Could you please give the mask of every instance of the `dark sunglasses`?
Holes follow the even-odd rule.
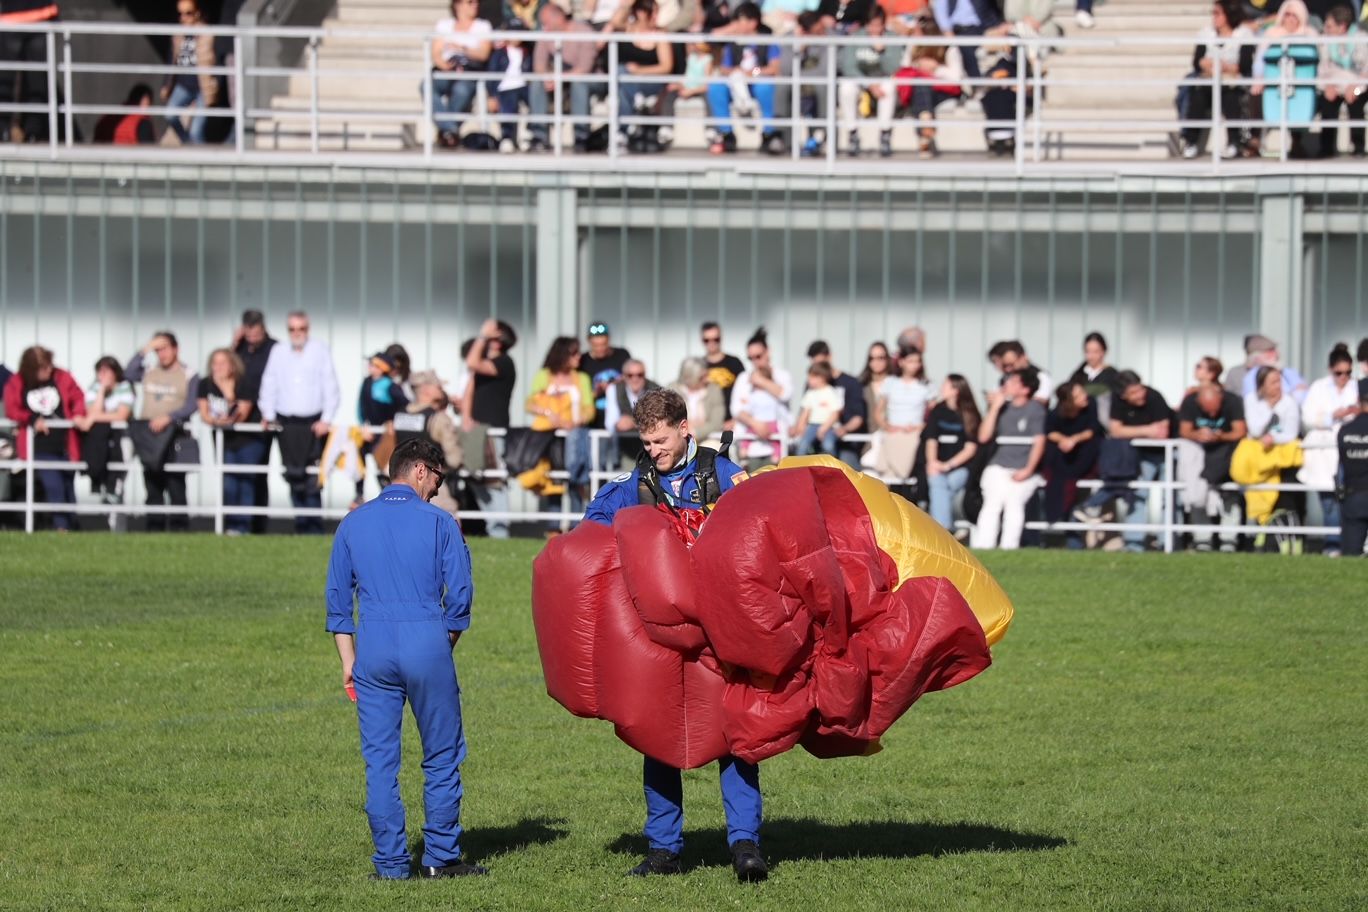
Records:
[[[441,487],[446,477],[446,472],[428,463],[424,463],[429,472],[437,477],[437,486]]]
[[[644,378],[645,376],[644,372],[630,372],[623,375],[626,378]]]
[[[717,336],[708,336],[702,337],[702,342],[706,344],[715,343],[720,343],[721,339],[721,335]]]
[[[1347,369],[1345,370],[1338,370],[1332,371],[1333,376],[1339,377],[1350,376],[1352,371]]]

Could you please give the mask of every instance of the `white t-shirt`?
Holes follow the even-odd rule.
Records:
[[[434,30],[441,36],[443,58],[449,62],[458,57],[465,56],[465,52],[471,50],[487,40],[492,31],[492,27],[489,21],[476,18],[466,31],[457,31],[455,18],[449,17],[438,21]]]
[[[117,383],[107,396],[103,396],[103,411],[108,412],[114,412],[120,407],[126,405],[131,409],[136,406],[136,396],[132,385],[126,380]],[[91,407],[101,400],[103,390],[98,381],[87,387],[85,396],[87,407]]]
[[[925,422],[926,408],[931,395],[931,387],[925,380],[919,379],[907,380],[898,376],[890,376],[883,382],[882,397],[887,401],[885,419],[888,425],[898,427],[922,426]]]
[[[523,88],[528,84],[522,69],[525,51],[523,47],[510,47],[506,48],[508,58],[508,64],[504,77],[498,85],[498,92],[517,90]]]
[[[803,395],[800,402],[801,409],[808,412],[808,424],[817,426],[824,425],[829,421],[837,419],[844,406],[844,392],[836,387],[828,385],[824,387],[809,389]]]

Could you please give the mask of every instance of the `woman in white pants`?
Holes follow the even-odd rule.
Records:
[[[1025,520],[1025,506],[1043,481],[1037,471],[1044,453],[1046,413],[1044,405],[1033,398],[1040,383],[1033,368],[1007,374],[1001,388],[988,396],[989,407],[980,428],[979,439],[981,444],[991,443],[995,438],[1030,438],[1030,443],[1000,443],[981,477],[983,504],[971,537],[971,546],[980,549],[998,547],[1007,551],[1019,547]]]

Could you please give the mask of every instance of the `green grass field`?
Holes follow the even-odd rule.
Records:
[[[1368,569],[1360,562],[1249,556],[1116,556],[1038,552],[987,555],[1018,609],[992,669],[959,689],[925,698],[885,737],[886,751],[873,758],[820,762],[797,750],[763,765],[769,883],[737,885],[727,863],[715,769],[687,773],[686,876],[643,881],[623,877],[641,850],[640,759],[603,723],[573,718],[544,694],[529,613],[530,563],[539,543],[473,543],[477,596],[473,627],[457,650],[471,754],[465,767],[467,852],[493,870],[480,881],[372,883],[355,712],[340,690],[334,648],[321,626],[327,540],[4,535],[0,549],[0,909],[500,909],[931,909],[1329,909],[1367,908],[1368,740],[1365,736]],[[403,785],[415,841],[422,807],[417,738],[409,720]]]

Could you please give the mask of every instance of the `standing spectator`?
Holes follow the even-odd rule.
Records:
[[[405,410],[409,403],[408,398],[392,377],[395,367],[394,360],[382,352],[376,352],[368,361],[368,375],[363,381],[359,392],[356,412],[362,444],[358,452],[361,472],[356,484],[356,494],[350,509],[358,508],[365,500],[365,459],[375,451],[376,433],[371,427],[391,427],[396,414]],[[384,473],[385,465],[377,462],[377,476],[381,490],[388,485],[388,478]]]
[[[705,361],[701,358],[689,357],[682,360],[678,380],[670,387],[684,398],[687,407],[689,426],[695,439],[704,445],[712,446],[713,441],[717,440],[727,419],[726,406],[726,395],[713,379]]]
[[[983,36],[988,29],[995,29],[1002,24],[1002,17],[997,6],[989,0],[932,0],[930,5],[937,25],[942,34],[960,36]],[[965,75],[970,79],[976,80],[981,77],[981,70],[978,62],[976,45],[964,45],[959,47],[962,58]],[[973,86],[968,90],[972,93],[983,91],[981,87]]]
[[[808,367],[807,378],[808,386],[800,401],[800,412],[793,429],[793,438],[797,443],[798,455],[811,455],[819,451],[835,457],[839,441],[835,429],[839,422],[843,400],[842,392],[832,384],[832,370],[825,362],[815,361]]]
[[[527,408],[534,417],[532,429],[542,431],[566,430],[565,464],[569,477],[568,485],[572,512],[581,512],[587,498],[591,469],[588,444],[588,428],[593,424],[596,412],[593,384],[589,375],[581,369],[583,361],[578,340],[570,337],[557,337],[551,344],[541,369],[532,378]],[[543,496],[543,506],[547,511],[559,509],[559,496]]]
[[[613,435],[606,441],[610,467],[621,464],[624,456],[634,466],[641,449],[633,413],[637,402],[646,392],[660,388],[659,384],[647,378],[646,366],[639,360],[633,359],[624,363],[622,378],[610,387],[606,396],[605,426]]]
[[[145,83],[138,83],[131,88],[123,103],[124,107],[134,109],[104,115],[98,120],[93,133],[93,142],[97,144],[136,145],[155,144],[156,135],[150,116],[144,112],[153,104],[154,94],[152,88]]]
[[[1195,524],[1208,524],[1216,514],[1224,525],[1238,524],[1240,516],[1238,497],[1219,488],[1230,480],[1230,466],[1235,447],[1247,434],[1243,403],[1240,397],[1221,388],[1214,379],[1207,379],[1182,400],[1178,413],[1180,443],[1177,447],[1177,476],[1181,485],[1183,503]],[[1221,551],[1233,551],[1236,543],[1234,535],[1222,535]],[[1211,535],[1199,535],[1196,542],[1197,550],[1211,550]]]
[[[533,52],[533,72],[542,78],[533,79],[529,87],[529,104],[532,114],[530,150],[536,152],[550,149],[549,139],[551,100],[554,96],[555,56],[560,55],[562,75],[584,77],[594,74],[601,43],[592,41],[541,40],[536,42]],[[602,82],[577,81],[562,84],[561,93],[569,93],[571,115],[574,119],[572,131],[575,152],[587,151],[590,132],[589,118],[592,98],[606,94],[606,86]],[[549,33],[593,35],[596,30],[586,23],[572,19],[559,4],[552,0],[541,7],[538,17],[542,30]]]
[[[867,422],[867,412],[864,397],[864,389],[858,378],[841,371],[832,363],[830,349],[826,342],[818,340],[809,346],[808,357],[814,363],[824,363],[830,368],[831,376],[830,384],[841,392],[842,402],[839,418],[834,430],[838,443],[835,455],[856,470],[860,468],[860,454],[863,445],[845,442],[847,435],[865,432]]]
[[[42,70],[24,72],[7,69],[4,64],[11,61],[18,63],[43,64],[47,61],[46,37],[43,32],[0,31],[0,97],[6,103],[49,105],[46,74]],[[49,139],[47,114],[44,109],[26,112],[5,112],[0,115],[0,142],[45,142]],[[59,6],[56,0],[0,0],[0,30],[10,24],[34,24],[58,20]],[[58,117],[60,132],[63,119]]]
[[[32,458],[35,463],[80,461],[80,444],[77,428],[63,429],[49,428],[48,421],[75,421],[86,414],[83,392],[70,373],[55,366],[52,352],[40,346],[30,346],[21,355],[18,371],[4,384],[5,415],[19,426],[17,453],[20,460],[30,459],[27,428],[32,428],[33,436]],[[42,489],[44,502],[51,504],[75,504],[74,469],[35,469],[35,476]],[[60,532],[70,532],[74,527],[74,515],[66,512],[52,513],[53,527]]]
[[[450,9],[453,15],[439,20],[434,27],[438,35],[431,43],[431,60],[434,72],[432,78],[424,82],[424,90],[432,92],[432,108],[440,145],[452,149],[459,145],[460,115],[470,112],[477,91],[478,81],[474,79],[436,79],[438,74],[450,74],[459,77],[465,74],[485,71],[492,52],[491,34],[493,30],[490,22],[478,16],[479,0],[452,0]]]
[[[510,324],[490,318],[485,321],[466,358],[466,365],[471,373],[469,413],[473,423],[466,432],[495,429],[506,431],[510,424],[510,405],[516,382],[516,367],[509,353],[517,341],[517,335]],[[497,513],[508,513],[508,482],[498,478],[472,478],[473,493],[481,510]],[[493,456],[486,468],[502,471],[506,438],[502,436],[489,436],[488,452]],[[506,539],[509,535],[508,517],[486,518],[487,533],[491,538]]]
[[[1267,337],[1260,334],[1249,334],[1244,337],[1243,345],[1246,356],[1245,362],[1229,369],[1225,376],[1224,387],[1229,391],[1243,398],[1244,394],[1244,379],[1247,374],[1267,362],[1270,352],[1276,353],[1276,343]]]
[[[244,365],[242,384],[253,391],[252,409],[248,416],[248,422],[257,423],[263,420],[255,400],[258,396],[271,350],[278,342],[267,333],[264,316],[258,309],[248,309],[243,312],[240,323],[233,336],[232,349]],[[269,507],[269,476],[263,472],[250,476],[253,496],[251,506],[255,508]],[[265,534],[269,524],[269,517],[258,514],[251,518],[251,531],[255,534]],[[265,464],[270,448],[271,437],[265,432],[258,435],[262,439],[261,464]]]
[[[1160,393],[1144,384],[1134,371],[1124,370],[1118,374],[1119,397],[1112,405],[1109,423],[1110,436],[1119,440],[1168,439],[1172,431],[1172,412]],[[1160,476],[1165,460],[1165,449],[1158,447],[1137,448],[1139,476],[1141,482],[1153,481]],[[1135,490],[1136,498],[1125,521],[1128,525],[1144,523],[1148,517],[1151,499],[1149,488]],[[1143,551],[1147,533],[1127,531],[1123,534],[1126,550]]]
[[[1071,514],[1076,496],[1077,482],[1092,475],[1096,467],[1104,431],[1098,417],[1096,402],[1089,396],[1084,385],[1071,380],[1061,384],[1057,389],[1057,404],[1047,417],[1045,430],[1047,443],[1043,464],[1047,481],[1045,491],[1045,518],[1049,523],[1061,522]]]
[[[489,63],[490,71],[499,75],[499,79],[490,81],[496,93],[499,114],[502,119],[499,124],[501,137],[499,147],[500,153],[512,153],[518,151],[517,135],[518,129],[516,118],[524,104],[530,109],[529,78],[532,71],[532,50],[530,42],[520,39],[496,42]],[[522,19],[515,17],[504,19],[503,30],[518,33],[525,32],[527,28]]]
[[[1368,41],[1355,22],[1353,8],[1348,5],[1338,5],[1326,12],[1323,35],[1350,39],[1343,43],[1322,45],[1318,78],[1330,81],[1322,86],[1316,110],[1322,122],[1320,136],[1320,157],[1334,157],[1337,153],[1339,130],[1337,123],[1341,106],[1347,108],[1349,120],[1362,121],[1368,106]],[[1349,129],[1352,150],[1356,157],[1365,156],[1365,130],[1362,125]]]
[[[1368,536],[1368,378],[1357,381],[1360,413],[1340,428],[1338,436],[1338,448],[1342,474],[1341,539],[1344,552],[1351,557],[1364,556],[1365,540]]]
[[[125,367],[125,376],[130,382],[142,384],[142,406],[131,432],[143,470],[147,505],[157,507],[169,504],[174,507],[187,507],[186,478],[183,472],[167,470],[168,464],[198,461],[198,449],[185,426],[199,406],[195,397],[199,377],[180,361],[177,338],[169,331],[160,331],[137,352]],[[158,513],[147,517],[147,531],[186,531],[189,527],[189,515],[172,514]]]
[[[943,528],[954,532],[953,497],[967,486],[970,463],[978,452],[977,438],[981,419],[969,382],[960,374],[949,374],[943,382],[939,401],[932,409],[927,419],[926,467],[931,515]]]
[[[637,81],[635,77],[664,77],[674,73],[674,47],[670,42],[649,40],[648,36],[658,30],[655,23],[656,7],[654,0],[635,0],[630,5],[622,5],[605,31],[628,31],[638,36],[634,41],[619,43],[618,48],[619,79],[618,84],[619,131],[617,139],[623,146],[632,145],[636,150],[647,151],[660,148],[656,138],[657,128],[627,125],[625,120],[642,114],[655,115],[666,84],[662,82]]]
[[[778,45],[766,43],[771,30],[761,24],[760,8],[754,2],[743,2],[735,9],[727,36],[756,39],[750,43],[740,42],[723,44],[721,73],[728,78],[713,82],[709,87],[707,97],[710,116],[721,121],[715,129],[717,137],[709,149],[714,154],[736,153],[737,145],[731,119],[733,105],[739,115],[753,117],[758,106],[760,127],[762,131],[761,147],[772,154],[783,154],[783,139],[774,129],[776,87],[773,82],[753,82],[749,80],[772,79],[778,75],[782,53]]]
[[[1186,397],[1194,393],[1202,386],[1206,384],[1221,385],[1221,378],[1224,368],[1220,360],[1212,356],[1202,356],[1194,367],[1194,385],[1185,390],[1184,395]],[[1237,400],[1242,398],[1236,395]]]
[[[1247,89],[1230,83],[1251,76],[1254,45],[1240,41],[1252,37],[1252,32],[1244,25],[1245,9],[1240,0],[1218,0],[1211,7],[1212,22],[1200,30],[1193,58],[1194,71],[1189,78],[1211,79],[1219,66],[1222,82],[1220,101],[1222,115],[1227,121],[1243,119]],[[1199,121],[1210,117],[1213,101],[1212,87],[1208,85],[1189,85],[1180,91],[1180,98],[1186,98],[1186,106],[1180,112],[1184,120]],[[1201,126],[1189,126],[1182,130],[1182,157],[1192,160],[1201,154],[1200,141],[1203,130]],[[1223,158],[1232,159],[1238,157],[1241,147],[1241,127],[1227,127],[1227,143],[1222,154]]]
[[[216,75],[202,71],[217,65],[212,36],[201,33],[172,36],[170,64],[180,71],[169,77],[161,90],[161,97],[167,107],[173,109],[186,108],[198,113],[191,113],[189,129],[185,126],[180,115],[173,114],[168,117],[168,124],[183,144],[203,144],[206,140],[206,131],[209,119],[203,112],[214,108],[218,101],[219,81]],[[197,0],[178,0],[177,9],[180,25],[185,26],[204,25],[204,20]]]
[[[1302,405],[1301,425],[1305,433],[1303,442],[1304,462],[1297,478],[1300,482],[1319,491],[1324,525],[1340,526],[1339,503],[1334,494],[1339,466],[1337,442],[1339,427],[1359,414],[1359,404],[1356,386],[1352,381],[1353,362],[1346,344],[1340,342],[1329,355],[1329,374],[1313,382]],[[1332,535],[1325,540],[1325,554],[1338,556],[1340,548],[1340,536]]]
[[[91,481],[92,493],[100,494],[102,503],[111,505],[122,504],[125,472],[108,470],[108,463],[123,461],[122,446],[123,432],[111,428],[114,423],[126,423],[131,419],[136,402],[136,394],[117,359],[111,356],[104,356],[95,363],[96,380],[87,388],[85,396],[86,414],[74,420],[83,437],[81,447],[81,458],[87,465],[87,474]],[[125,516],[111,517],[111,529],[117,531],[125,527]]]
[[[232,430],[234,424],[246,423],[253,408],[254,391],[249,387],[241,359],[229,349],[221,348],[212,352],[209,358],[206,376],[199,381],[197,395],[199,414],[205,425],[219,430],[223,437],[223,461],[226,467],[223,477],[223,500],[226,508],[252,507],[254,476],[231,472],[233,466],[259,466],[263,461],[267,445],[263,435]],[[250,517],[243,514],[229,513],[225,520],[225,532],[232,537],[247,534],[251,527]]]
[[[303,311],[293,311],[287,316],[288,345],[276,345],[271,350],[259,393],[258,405],[264,425],[275,421],[281,425],[280,450],[295,509],[319,510],[322,504],[318,481],[308,474],[309,467],[317,465],[322,454],[323,444],[340,403],[339,385],[330,349],[324,341],[310,338],[310,317]],[[322,534],[323,526],[321,516],[296,516],[296,532]]]
[[[1039,387],[1034,394],[1035,398],[1047,406],[1054,393],[1054,384],[1048,372],[1032,363],[1020,341],[1010,340],[1002,344],[1000,359],[1001,370],[1006,374],[1032,369],[1038,379]]]
[[[786,438],[790,419],[789,406],[793,392],[791,375],[782,368],[773,365],[766,331],[762,325],[747,342],[747,356],[751,367],[739,376],[733,389],[731,402],[733,418],[743,431],[756,439],[741,441],[738,450],[745,459],[759,462],[776,454],[771,441]]]
[[[1118,371],[1107,362],[1108,346],[1105,338],[1100,332],[1091,332],[1084,338],[1084,360],[1070,377],[1070,382],[1082,385],[1087,395],[1095,399],[1113,395],[1116,391]]]
[[[883,342],[873,342],[867,350],[866,363],[858,379],[862,387],[866,410],[870,425],[868,430],[872,433],[881,429],[878,417],[878,403],[886,379],[890,376],[890,356],[888,347]]]
[[[886,41],[886,16],[882,8],[876,5],[871,9],[864,30],[855,34],[866,36],[867,42],[848,45],[841,49],[840,72],[846,79],[839,84],[839,106],[843,120],[851,123],[848,134],[847,153],[856,158],[860,153],[859,129],[857,123],[859,116],[859,98],[862,91],[867,91],[874,100],[880,136],[879,145],[880,157],[887,157],[892,155],[892,124],[898,98],[891,78],[899,69],[904,47]]]
[[[915,348],[900,352],[898,376],[886,378],[876,411],[876,424],[881,428],[878,446],[877,474],[890,484],[906,484],[914,468],[932,390],[926,375],[922,353]]]
[[[411,382],[412,366],[410,357],[404,346],[396,342],[388,346],[384,351],[384,355],[392,361],[394,366],[391,376],[393,380],[400,388],[409,401],[413,401],[417,397]]]
[[[745,370],[745,364],[737,357],[722,350],[722,332],[718,323],[713,321],[703,322],[701,329],[701,339],[705,350],[704,359],[709,371],[709,381],[714,384],[722,391],[724,397],[726,426],[729,430],[732,425],[731,400],[734,386],[738,378]]]
[[[999,443],[982,474],[983,503],[971,537],[972,547],[981,549],[998,547],[1006,551],[1019,548],[1025,521],[1025,507],[1041,483],[1038,471],[1045,449],[1046,408],[1037,398],[1038,380],[1033,369],[1008,374],[999,390],[988,393],[988,410],[979,429],[979,444],[989,444],[997,438],[1030,438],[1030,443]]]
[[[1358,371],[1360,379],[1368,379],[1368,337],[1361,339],[1357,347],[1356,354],[1356,359],[1358,362]]]
[[[589,352],[579,358],[579,369],[590,376],[594,395],[595,417],[590,426],[599,429],[604,427],[607,404],[607,389],[621,378],[623,369],[632,356],[626,348],[614,348],[611,343],[610,328],[605,322],[595,322],[590,324],[587,331]]]

